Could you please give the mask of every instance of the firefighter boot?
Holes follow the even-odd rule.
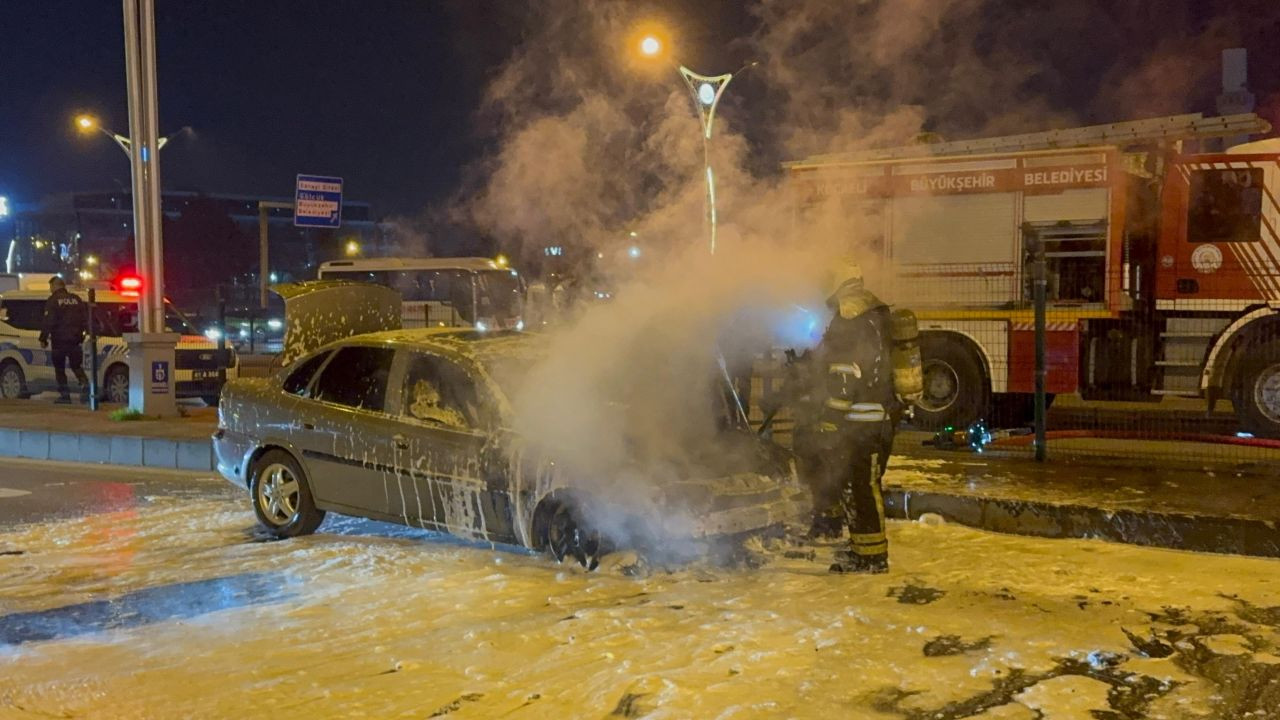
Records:
[[[838,550],[835,555],[837,560],[830,566],[829,571],[836,574],[880,574],[887,573],[889,569],[887,553],[883,553],[871,555],[860,555],[850,550]]]
[[[72,402],[69,391],[66,387],[59,388],[59,397],[53,402],[56,404],[71,404]]]

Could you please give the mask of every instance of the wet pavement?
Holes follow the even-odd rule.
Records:
[[[0,717],[445,717],[1004,718],[1269,718],[1280,705],[1280,561],[1146,549],[1094,541],[1048,540],[999,535],[928,521],[890,523],[892,572],[878,576],[832,576],[825,571],[833,546],[751,546],[755,562],[743,567],[692,566],[635,570],[635,557],[618,553],[591,575],[512,548],[465,543],[431,533],[332,516],[313,537],[273,542],[257,531],[246,499],[223,481],[197,476],[3,463],[1,467],[0,536]]]

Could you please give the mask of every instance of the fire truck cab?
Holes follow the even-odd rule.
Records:
[[[1254,114],[1207,118],[1197,114],[1033,134],[821,156],[788,163],[799,232],[837,233],[885,267],[877,293],[915,309],[921,322],[925,393],[916,421],[929,429],[986,417],[1017,424],[1029,418],[1035,371],[1031,264],[1042,247],[1047,271],[1046,381],[1048,393],[1079,393],[1087,399],[1154,400],[1171,395],[1230,400],[1243,430],[1269,438],[1280,435],[1280,139],[1249,143],[1221,152],[1186,153],[1186,142],[1270,132],[1270,126]]]

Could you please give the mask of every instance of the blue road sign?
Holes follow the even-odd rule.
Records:
[[[316,176],[299,174],[296,183],[294,226],[307,227],[338,228],[341,224],[341,201],[343,179],[335,177]]]
[[[166,361],[153,361],[152,364],[150,391],[153,394],[169,394],[170,380],[169,363]]]

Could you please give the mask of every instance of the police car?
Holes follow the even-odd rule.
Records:
[[[42,348],[39,342],[45,302],[50,294],[46,289],[31,289],[32,282],[23,289],[0,289],[0,399],[24,398],[46,390],[56,390],[56,382],[48,348]],[[94,311],[97,331],[98,379],[99,398],[105,402],[123,404],[129,401],[129,374],[126,362],[127,346],[122,335],[137,332],[137,297],[108,290],[97,290]],[[174,377],[176,398],[200,397],[210,404],[216,404],[220,388],[217,344],[200,333],[174,308],[166,302],[165,330],[182,335],[176,347]],[[234,351],[228,348],[227,378],[235,378],[238,362]],[[91,369],[89,343],[86,336],[83,366],[87,374]],[[70,291],[88,302],[87,289],[69,286]],[[68,371],[69,381],[74,392],[75,380]]]

